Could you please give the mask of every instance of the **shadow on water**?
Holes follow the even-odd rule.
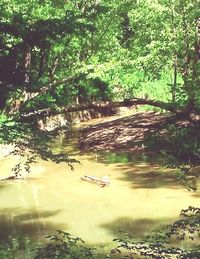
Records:
[[[124,181],[126,181],[130,183],[134,189],[139,188],[152,189],[165,187],[163,188],[178,189],[183,188],[183,186],[177,179],[177,171],[169,170],[158,168],[152,168],[148,165],[144,166],[138,165],[135,166],[131,165],[118,165],[117,168],[120,172],[123,172],[123,175],[119,176],[118,179]]]
[[[200,192],[195,192],[191,195],[196,198],[200,198]],[[199,185],[200,185],[200,179],[199,181]],[[199,188],[200,188],[200,187],[199,187]]]
[[[133,152],[126,152],[99,151],[95,151],[91,152],[81,151],[76,147],[76,143],[77,139],[72,138],[70,137],[65,137],[59,145],[57,143],[56,148],[57,152],[63,150],[72,157],[75,156],[75,158],[79,157],[81,163],[86,158],[83,156],[87,156],[87,161],[94,163],[94,168],[96,163],[102,164],[106,166],[111,166],[115,168],[117,178],[118,180],[125,181],[130,183],[134,189],[145,188],[153,189],[154,188],[160,188],[164,187],[172,189],[179,189],[185,187],[177,179],[178,170],[173,170],[161,167],[162,158],[152,153],[147,153],[143,151]],[[117,176],[117,170],[120,174]],[[75,135],[77,138],[77,130]]]
[[[137,164],[146,162],[147,163],[150,165],[154,163],[154,165],[157,159],[158,161],[158,158],[154,157],[151,154],[151,157],[143,152],[110,152],[112,151],[107,152],[103,152],[99,151],[97,153],[99,157],[99,162],[101,162],[107,164],[126,163],[132,162],[133,163]]]
[[[98,159],[98,163],[102,163],[105,165],[110,166],[108,165],[114,166],[117,179],[123,181],[130,183],[134,189],[138,188],[150,188],[148,189],[157,188],[161,188],[163,187],[173,189],[177,189],[184,188],[183,184],[179,181],[178,181],[177,177],[181,172],[177,169],[173,169],[165,168],[160,166],[160,158],[152,154],[147,154],[143,152],[136,153],[126,152],[107,152],[98,152],[92,155],[87,159],[94,162],[96,154],[96,159]],[[119,174],[116,173],[119,172]]]
[[[143,238],[152,231],[158,226],[158,222],[157,220],[141,218],[141,219],[134,220],[128,217],[121,217],[111,222],[103,224],[100,226],[102,227],[109,231],[111,234],[115,236],[115,238],[122,238],[126,232],[131,235],[132,235],[137,238]]]
[[[134,220],[128,217],[121,217],[111,222],[103,224],[100,225],[100,227],[111,233],[114,238],[122,239],[126,237],[126,233],[137,238],[138,239],[144,239],[144,238],[147,234],[151,234],[155,227],[158,227],[158,222],[155,220],[148,219],[142,218],[143,219]],[[110,253],[112,249],[117,247],[117,243],[110,240],[110,243],[104,242],[106,243],[101,243],[91,244],[87,242],[86,242],[84,246],[88,247],[92,247],[96,249],[94,253],[94,258],[97,259],[105,259]],[[110,257],[113,258],[124,258],[122,253],[122,255],[117,255]],[[79,244],[77,246],[77,252],[80,249]],[[84,259],[86,257],[82,257],[80,256],[76,258]],[[159,223],[163,223],[163,224],[167,222],[166,220]],[[163,225],[160,225],[160,229],[163,228]]]
[[[7,184],[0,181],[0,192],[3,188],[4,189],[8,187]]]
[[[185,240],[178,239],[178,236],[173,236],[169,239],[166,238],[166,242],[162,237],[168,237],[164,235],[169,232],[171,224],[174,224],[175,220],[170,220],[165,219],[160,221],[159,225],[157,220],[143,218],[136,220],[126,217],[122,218],[119,218],[111,222],[100,225],[104,228],[112,233],[115,237],[115,239],[124,240],[130,240],[130,242],[136,243],[139,241],[145,241],[149,245],[148,240],[155,244],[156,242],[159,246],[161,243],[157,240],[163,240],[163,246],[167,248],[167,247],[180,248],[187,251],[194,249],[195,252],[196,248],[199,252],[199,238],[197,235],[194,240],[191,239],[186,236]],[[126,247],[126,249],[129,254],[129,249]],[[180,231],[179,236],[180,238],[181,233]],[[119,257],[120,258],[126,258],[124,257]],[[169,258],[174,258],[173,256]],[[155,250],[156,252],[156,247]]]
[[[49,217],[55,216],[56,215],[60,212],[59,210],[55,211],[37,211],[36,209],[25,211],[24,209],[24,211],[19,208],[15,208],[9,209],[5,208],[0,210],[0,227],[1,233],[0,238],[0,242],[7,242],[10,236],[19,235],[26,236],[33,239],[38,238],[43,238],[46,234],[50,233],[55,232],[56,229],[61,229],[66,228],[66,225],[62,225],[57,223],[55,224],[47,221]]]

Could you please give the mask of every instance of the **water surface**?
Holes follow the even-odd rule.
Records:
[[[163,224],[167,224],[177,219],[180,213],[181,209],[191,206],[199,206],[199,202],[200,192],[190,192],[182,185],[177,181],[174,170],[161,168],[159,163],[143,154],[106,152],[82,152],[76,147],[77,135],[77,127],[73,132],[61,137],[55,141],[54,152],[58,153],[62,151],[82,162],[74,165],[74,172],[65,163],[57,164],[50,162],[38,161],[38,163],[32,166],[32,172],[25,180],[7,181],[0,182],[0,190],[1,194],[0,205],[0,217],[1,239],[6,239],[12,232],[21,233],[30,237],[42,237],[48,233],[53,233],[57,228],[69,232],[74,236],[79,236],[89,244],[100,245],[105,245],[111,243],[113,238],[119,237],[122,231],[131,233],[138,237],[142,237]],[[109,187],[102,188],[95,184],[86,182],[80,179],[84,175],[89,175],[100,177],[108,175],[111,183]],[[17,158],[6,158],[1,161],[0,173],[2,177],[8,175],[13,164],[17,162]],[[82,126],[88,125],[88,123],[83,123]],[[91,124],[99,120],[94,120]]]

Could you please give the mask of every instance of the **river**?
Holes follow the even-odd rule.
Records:
[[[81,164],[75,164],[73,172],[66,163],[57,164],[41,161],[31,167],[32,172],[25,180],[5,181],[0,182],[1,197],[0,202],[0,217],[1,239],[7,239],[12,233],[20,233],[31,238],[42,238],[48,233],[52,234],[57,229],[65,230],[75,236],[81,237],[86,243],[104,248],[112,242],[113,238],[120,237],[121,232],[128,232],[138,237],[142,237],[154,230],[177,219],[182,209],[191,206],[199,206],[200,191],[190,192],[177,181],[174,171],[161,167],[158,162],[149,158],[144,154],[119,153],[115,152],[82,152],[76,147],[78,129],[103,120],[99,119],[80,124],[73,132],[61,137],[55,141],[54,152],[66,152],[72,158],[79,160]],[[109,176],[110,185],[103,188],[96,184],[87,182],[80,179],[85,175],[91,175],[97,177]],[[2,176],[8,175],[12,166],[18,158],[3,158],[1,162],[0,172]]]

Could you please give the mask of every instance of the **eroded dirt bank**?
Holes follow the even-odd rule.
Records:
[[[101,123],[91,126],[82,129],[80,135],[78,145],[81,150],[112,150],[127,151],[140,150],[144,149],[145,139],[149,133],[154,131],[167,121],[170,117],[166,115],[158,113],[152,112],[140,112],[132,115],[121,118],[111,120],[111,121]]]

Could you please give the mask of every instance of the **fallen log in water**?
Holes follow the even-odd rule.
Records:
[[[95,183],[102,187],[108,186],[110,183],[109,177],[108,176],[104,176],[101,178],[100,178],[93,176],[83,175],[85,176],[81,177],[82,180],[90,182]]]

